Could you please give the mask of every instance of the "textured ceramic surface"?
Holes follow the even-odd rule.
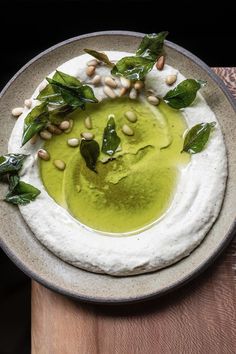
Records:
[[[229,174],[226,193],[222,209],[219,218],[200,246],[188,257],[174,265],[163,270],[148,274],[129,277],[116,278],[111,276],[94,274],[76,268],[63,262],[39,243],[23,220],[20,213],[16,207],[0,201],[0,215],[1,219],[0,228],[1,246],[13,261],[27,274],[44,285],[57,291],[82,300],[107,303],[137,301],[163,294],[185,283],[205,269],[228,243],[233,236],[235,229],[236,197],[236,117],[232,99],[226,91],[223,84],[209,68],[197,58],[188,52],[170,42],[166,42],[167,63],[176,67],[187,77],[201,78],[209,83],[203,93],[211,108],[215,113],[222,127],[228,152]],[[31,61],[17,73],[2,91],[0,101],[1,122],[0,139],[0,154],[7,152],[7,141],[15,121],[11,114],[11,109],[16,106],[22,106],[25,98],[29,97],[42,79],[59,65],[68,60],[83,53],[83,48],[89,48],[127,51],[134,52],[143,34],[130,32],[116,32],[103,32],[80,36],[59,44],[42,53]],[[5,194],[5,190],[1,187],[0,199]]]

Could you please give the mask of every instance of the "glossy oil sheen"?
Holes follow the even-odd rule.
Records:
[[[51,155],[51,161],[40,161],[41,177],[48,192],[56,202],[64,207],[77,219],[82,223],[96,230],[114,233],[122,233],[134,231],[149,225],[160,218],[169,208],[174,195],[180,169],[185,167],[189,161],[189,156],[181,152],[183,145],[183,134],[186,129],[186,123],[181,113],[172,109],[163,102],[157,107],[152,106],[144,101],[139,100],[135,101],[124,98],[113,100],[106,100],[101,103],[88,106],[85,112],[78,110],[69,116],[74,122],[73,130],[68,134],[62,134],[45,143],[45,148]],[[97,174],[87,168],[78,148],[68,147],[67,139],[80,136],[81,132],[87,131],[84,125],[84,119],[88,114],[91,118],[93,125],[92,131],[101,148],[103,131],[107,123],[109,114],[114,114],[115,118],[117,133],[121,139],[121,150],[114,155],[117,159],[103,163],[108,157],[101,152],[97,166]],[[129,123],[123,114],[127,111],[134,111],[139,118],[136,123]],[[61,159],[67,164],[64,172],[57,170],[52,163],[54,159]],[[123,124],[128,124],[135,132],[133,136],[127,136],[122,133],[121,128]]]

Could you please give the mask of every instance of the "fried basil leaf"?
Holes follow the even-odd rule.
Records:
[[[21,168],[25,159],[26,159],[27,155],[21,154],[5,154],[7,155],[0,156],[0,176],[2,176],[9,173],[14,173],[18,172]]]
[[[103,136],[102,151],[103,152],[108,155],[113,155],[116,151],[119,145],[121,140],[119,136],[118,136],[116,132],[116,128],[115,121],[113,117],[111,117],[108,121],[107,125],[104,130]]]
[[[137,51],[136,52],[136,56],[144,57],[145,58],[155,62],[159,59],[159,58],[163,53],[163,49],[164,41],[166,37],[169,33],[165,31],[157,34],[156,33],[150,34],[145,35],[141,42]]]
[[[196,125],[189,130],[185,137],[184,142],[183,151],[193,154],[201,152],[203,150],[209,139],[210,134],[211,130],[215,127],[216,123],[214,122],[210,122],[212,123],[201,123]]]
[[[179,84],[173,89],[168,92],[164,97],[164,99],[167,103],[167,104],[173,108],[178,109],[184,108],[189,106],[195,100],[197,93],[197,92],[201,87],[205,85],[205,82],[201,80],[190,79],[186,79]]]
[[[128,57],[125,57],[119,60],[113,68],[111,72],[112,75],[119,76],[123,76],[131,80],[143,80],[146,75],[152,68],[155,62],[152,61],[148,59],[141,57],[132,56]]]
[[[64,101],[60,93],[59,92],[55,92],[54,87],[50,84],[48,84],[39,94],[37,97],[37,100],[44,101],[48,101],[46,102],[52,105],[63,105],[64,103]]]
[[[73,110],[79,107],[83,109],[85,108],[84,103],[90,102],[91,103],[96,103],[98,102],[91,87],[87,85],[82,85],[80,81],[76,78],[57,70],[53,77],[54,78],[47,78],[49,85],[46,86],[45,89],[41,91],[37,98],[39,100],[45,101],[52,105],[63,105],[61,106],[69,105]]]
[[[105,53],[100,52],[90,49],[84,49],[85,52],[94,57],[100,61],[104,62],[106,64],[111,67],[115,66],[113,65],[115,64],[111,62],[108,57]]]
[[[36,198],[41,192],[35,187],[22,181],[19,181],[19,177],[17,176],[10,176],[9,183],[9,191],[6,196],[5,199],[7,202],[18,205],[25,205],[32,201],[36,199]]]
[[[44,102],[39,105],[33,108],[26,117],[24,121],[23,135],[22,140],[22,146],[31,139],[34,135],[38,133],[45,128],[48,122],[49,115],[48,111],[47,104],[48,103]]]
[[[53,78],[57,83],[61,83],[63,86],[67,86],[69,88],[77,88],[81,86],[82,85],[80,81],[76,78],[68,74],[62,72],[58,70],[57,69],[53,77]]]
[[[99,145],[95,140],[82,140],[80,146],[80,150],[81,154],[85,161],[88,168],[93,171],[96,172],[96,163],[100,152]]]

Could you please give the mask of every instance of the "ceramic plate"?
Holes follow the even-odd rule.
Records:
[[[95,302],[112,303],[139,301],[164,294],[184,284],[197,275],[209,265],[230,241],[236,228],[235,216],[236,212],[236,124],[235,109],[233,101],[223,84],[207,65],[186,50],[166,40],[167,63],[179,69],[187,77],[200,78],[208,82],[204,95],[211,108],[217,116],[224,134],[228,153],[229,171],[226,194],[221,212],[216,222],[203,242],[190,256],[171,266],[162,270],[147,274],[120,278],[92,273],[78,269],[62,261],[43,246],[35,237],[21,216],[18,208],[4,202],[0,201],[0,212],[1,220],[0,227],[1,245],[3,249],[18,267],[31,277],[51,289],[80,300]],[[6,152],[8,140],[15,121],[11,114],[11,108],[21,106],[25,98],[29,97],[40,82],[59,65],[68,60],[83,53],[83,48],[94,48],[98,50],[114,50],[134,52],[138,45],[143,34],[139,33],[118,31],[92,33],[76,37],[50,48],[26,64],[10,81],[3,90],[0,97],[1,126],[0,135],[0,154]],[[1,197],[5,194],[5,190],[1,187]]]

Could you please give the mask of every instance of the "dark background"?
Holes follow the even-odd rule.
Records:
[[[51,0],[31,1],[7,1],[3,0],[0,4],[0,31],[1,35],[0,58],[1,69],[0,80],[0,89],[4,86],[14,73],[33,57],[54,44],[74,36],[95,31],[110,30],[127,30],[148,33],[166,30],[170,32],[168,39],[184,47],[199,57],[210,66],[236,66],[235,49],[235,12],[232,2],[224,1],[220,5],[207,1],[174,1],[134,0],[104,1],[85,0],[55,1]],[[30,280],[0,251],[0,265],[1,269],[0,286],[0,354],[18,354],[30,353]]]

